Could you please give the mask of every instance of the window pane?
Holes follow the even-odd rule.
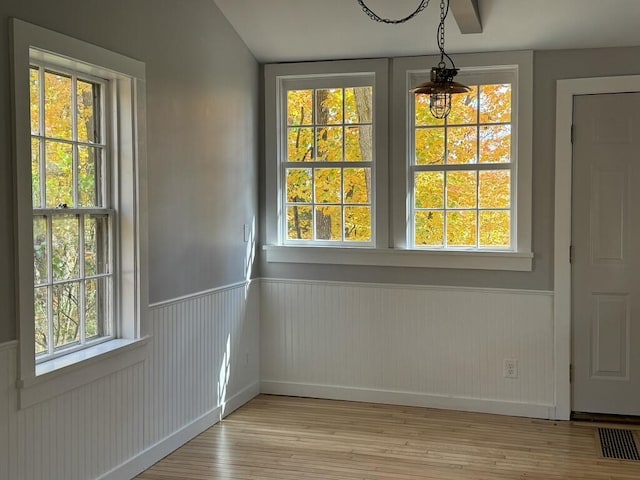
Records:
[[[58,142],[46,141],[46,206],[50,208],[54,208],[59,205],[73,206],[73,165],[72,146],[68,144]]]
[[[98,96],[100,87],[99,85],[78,80],[76,88],[77,90],[77,119],[78,141],[96,143],[100,143],[100,130],[98,109],[99,107],[99,100]]]
[[[371,202],[370,196],[371,182],[371,168],[344,168],[344,203],[349,204],[367,204]]]
[[[415,208],[444,208],[444,172],[417,172],[414,177],[415,185]]]
[[[313,90],[293,90],[287,92],[287,125],[291,126],[300,125],[312,125],[313,113]]]
[[[72,140],[72,82],[71,78],[63,75],[50,72],[45,72],[45,132],[47,137],[63,139],[68,140]]]
[[[311,206],[291,206],[287,208],[287,238],[291,240],[313,240],[313,228],[312,230],[313,215]]]
[[[48,282],[48,264],[49,263],[47,247],[47,224],[45,216],[34,216],[33,221],[33,233],[34,255],[34,285],[40,285]]]
[[[101,158],[103,150],[100,148],[78,146],[78,201],[80,207],[95,207],[102,206],[102,201],[100,194],[100,188]]]
[[[48,339],[49,335],[48,328],[48,287],[41,287],[34,290],[34,310],[35,332],[35,349],[36,355],[48,352]]]
[[[104,322],[107,317],[106,309],[108,304],[107,296],[108,294],[108,283],[110,279],[106,278],[94,279],[85,281],[85,339],[90,340],[102,336],[109,335],[108,329]]]
[[[475,127],[453,127],[447,129],[447,164],[465,164],[476,163],[477,158],[477,128]]]
[[[300,203],[312,203],[312,173],[310,168],[304,169],[296,168],[294,169],[287,169],[287,202]]]
[[[88,276],[105,273],[110,273],[109,262],[109,244],[108,242],[109,234],[108,230],[109,226],[109,219],[107,215],[86,215],[84,222],[84,246],[85,276]]]
[[[322,169],[319,168],[314,170],[315,180],[315,203],[328,203],[337,204],[341,203],[342,180],[340,168]]]
[[[510,208],[510,170],[497,170],[495,171],[483,171],[479,172],[479,207],[484,209],[499,208]]]
[[[30,110],[31,129],[31,133],[35,135],[40,135],[40,87],[39,72],[37,68],[30,68]]]
[[[473,171],[453,171],[446,174],[447,184],[446,188],[447,194],[447,208],[475,208],[477,205],[477,172]]]
[[[489,247],[506,248],[510,247],[510,234],[511,230],[510,219],[510,211],[482,211],[480,214],[480,247]]]
[[[55,349],[71,345],[79,342],[79,328],[80,324],[79,305],[79,282],[71,282],[53,286],[53,316],[54,338],[54,345]]]
[[[313,139],[313,128],[289,128],[288,133],[288,162],[298,162],[313,161],[313,150],[314,146]]]
[[[511,121],[511,84],[498,84],[496,85],[485,85],[481,86],[480,95],[480,123],[505,123]]]
[[[444,125],[444,119],[438,119],[433,116],[430,111],[430,100],[429,95],[414,95],[412,94],[415,100],[415,126],[425,126]]]
[[[447,125],[464,124],[472,124],[477,123],[478,115],[478,86],[472,86],[470,92],[466,93],[452,95],[452,106],[451,111],[447,118]]]
[[[345,98],[345,123],[372,123],[372,97],[373,87],[356,87],[354,88],[346,88],[344,92]]]
[[[78,217],[74,215],[55,215],[52,220],[53,231],[52,246],[52,272],[54,280],[67,280],[79,277],[79,224]]]
[[[342,161],[343,156],[342,145],[342,141],[343,127],[323,127],[316,130],[317,152],[317,161]]]
[[[429,128],[427,129],[417,129],[415,132],[415,143],[416,155],[415,160],[417,165],[428,165],[443,164],[445,155],[444,128]]]
[[[316,240],[342,240],[342,207],[338,206],[320,206],[316,208]]]
[[[328,125],[341,124],[343,121],[343,89],[318,89],[316,92],[317,118],[315,122],[319,125]]]
[[[476,247],[476,224],[477,212],[475,211],[447,211],[447,245],[453,247]]]
[[[361,125],[363,126],[351,127],[347,127],[345,130],[345,161],[372,161],[372,146],[373,142],[372,135],[372,125]]]
[[[444,245],[444,213],[441,211],[420,211],[415,213],[415,245],[418,246],[441,247]]]
[[[359,206],[350,206],[344,208],[344,216],[345,220],[344,231],[345,241],[350,241],[367,242],[371,241],[371,207]]]
[[[41,186],[40,163],[40,140],[32,139],[31,144],[31,156],[32,192],[32,202],[34,208],[41,208]]]
[[[511,156],[511,125],[499,125],[497,126],[484,126],[480,127],[480,163],[509,163]]]

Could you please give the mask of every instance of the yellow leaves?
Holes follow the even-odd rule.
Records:
[[[45,146],[46,156],[46,207],[53,208],[60,204],[66,204],[71,208],[73,205],[73,167],[72,146],[66,143],[50,141],[47,141]]]
[[[30,101],[31,107],[30,111],[31,129],[31,133],[36,135],[40,133],[40,129],[39,125],[40,119],[39,117],[40,113],[40,86],[39,73],[38,69],[32,68],[30,70],[30,78],[29,82],[30,90]]]
[[[507,123],[511,121],[511,85],[507,84],[499,84],[495,85],[482,85],[480,88],[480,123]]]
[[[45,80],[45,96],[44,100],[45,118],[45,132],[47,137],[69,140],[72,140],[72,117],[73,113],[72,102],[72,82],[71,78],[63,75],[50,72],[45,72],[44,76]]]
[[[291,126],[306,125],[312,125],[313,105],[313,90],[292,90],[287,92],[287,104],[288,108],[287,115],[287,125]]]
[[[429,96],[415,96],[414,158],[413,223],[414,245],[435,248],[508,248],[511,243],[511,168],[511,86],[507,84],[473,86],[471,92],[453,96],[451,112],[445,121],[436,119],[429,112]]]
[[[511,159],[511,125],[500,125],[496,126],[480,126],[480,163],[509,163]]]
[[[452,127],[447,129],[447,163],[454,164],[463,164],[476,163],[477,157],[477,126],[470,127]]]
[[[311,203],[312,191],[311,169],[287,169],[287,201],[294,203]]]
[[[342,161],[342,137],[343,127],[323,127],[317,129],[316,137],[317,147],[317,161],[326,161],[335,162]]]
[[[341,189],[342,185],[341,173],[341,169],[337,168],[333,169],[328,169],[320,168],[315,170],[315,203],[326,203],[337,204],[341,203]]]
[[[494,208],[506,209],[510,208],[511,189],[510,170],[490,170],[479,172],[479,198],[480,208],[485,209],[496,209]]]
[[[444,142],[445,136],[445,132],[444,128],[422,128],[416,129],[415,136],[415,148],[416,158],[415,160],[417,165],[430,165],[443,164],[445,160],[445,146]]]
[[[309,240],[335,242],[372,242],[371,167],[362,165],[371,164],[373,157],[373,136],[372,113],[373,87],[362,87],[292,90],[287,92],[287,163],[304,162],[331,162],[337,165],[330,168],[326,165],[307,168],[288,168],[294,165],[285,165],[286,190],[285,194],[287,219],[286,236],[288,240]],[[361,162],[354,165],[349,167],[349,162]]]

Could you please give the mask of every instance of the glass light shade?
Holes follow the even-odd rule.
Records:
[[[440,119],[444,118],[450,113],[451,109],[451,94],[444,92],[439,92],[430,94],[430,109],[431,113],[435,118]]]

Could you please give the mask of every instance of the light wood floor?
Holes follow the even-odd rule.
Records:
[[[454,480],[551,480],[560,479],[623,480],[640,480],[640,462],[606,460],[599,457],[594,424],[545,421],[511,417],[420,408],[261,395],[142,474],[137,478],[148,480],[260,479],[289,479]]]

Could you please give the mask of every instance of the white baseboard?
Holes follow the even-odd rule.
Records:
[[[452,410],[468,411],[494,414],[547,419],[553,418],[555,408],[551,405],[521,403],[496,400],[436,395],[411,392],[380,390],[338,386],[270,381],[262,380],[260,384],[260,393],[267,394],[319,398],[397,405],[414,406]]]
[[[99,477],[98,480],[114,480],[131,479],[153,465],[166,456],[215,424],[238,408],[245,404],[260,393],[260,382],[256,382],[246,387],[232,397],[223,405],[216,407],[169,436],[141,452],[124,463]]]

